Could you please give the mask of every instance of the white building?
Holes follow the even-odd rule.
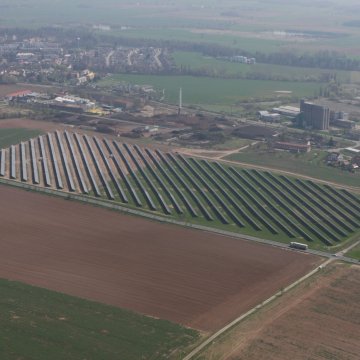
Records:
[[[34,54],[32,53],[18,53],[16,56],[16,60],[19,61],[24,61],[29,60],[34,58]]]

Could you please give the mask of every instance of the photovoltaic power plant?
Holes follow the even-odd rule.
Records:
[[[125,183],[131,194],[135,202],[136,206],[142,207],[142,203],[137,193],[128,178],[120,162],[114,153],[113,153],[109,142],[104,138],[103,141],[110,155],[113,160],[118,171],[118,172]]]
[[[94,163],[99,177],[101,181],[106,193],[109,198],[109,199],[114,200],[115,198],[111,189],[103,173],[102,169],[89,139],[87,135],[83,135],[83,139],[84,139],[88,147],[89,151]]]
[[[3,177],[5,176],[6,164],[6,150],[2,149],[0,153],[0,176]]]
[[[87,173],[94,192],[95,196],[100,197],[101,197],[101,194],[99,188],[92,171],[90,165],[89,161],[85,152],[82,144],[81,139],[77,133],[74,133],[74,137],[79,149],[84,166]]]
[[[80,168],[79,162],[70,136],[68,132],[66,130],[64,133],[66,141],[67,142],[70,153],[70,155],[72,159],[74,168],[75,168],[75,172],[83,194],[87,194],[89,193],[87,185],[84,179],[83,174]]]
[[[62,189],[64,188],[60,172],[58,161],[56,154],[52,136],[49,132],[47,135],[50,153],[54,171],[57,187],[58,189]]]
[[[50,175],[48,164],[47,157],[45,149],[44,141],[42,136],[39,136],[39,142],[40,152],[42,159],[42,165],[44,177],[44,184],[49,187],[51,186]]]
[[[152,182],[142,166],[141,165],[135,155],[131,149],[128,144],[124,143],[124,146],[128,152],[130,156],[145,180],[159,201],[166,214],[171,214],[171,212],[169,208],[161,195]]]
[[[36,154],[35,143],[33,139],[30,139],[29,142],[30,156],[31,162],[31,166],[33,177],[33,183],[36,184],[40,184],[38,167],[37,162],[37,158]]]
[[[10,148],[10,178],[12,179],[16,179],[17,175],[16,168],[16,149],[14,145],[13,144]]]
[[[150,163],[149,161],[136,144],[134,147],[136,151],[137,151],[141,158],[143,160],[147,167],[153,175],[164,191],[168,196],[173,204],[176,210],[179,214],[183,214],[184,213],[182,209],[175,198],[170,191],[167,186],[158,174]]]
[[[116,149],[120,155],[126,166],[129,172],[132,176],[133,178],[149,205],[151,210],[156,211],[157,209],[152,199],[137,175],[136,172],[131,165],[128,160],[118,143],[116,141],[112,141]]]
[[[75,186],[67,158],[67,154],[66,154],[61,135],[60,135],[59,131],[55,132],[59,148],[59,150],[62,160],[65,173],[65,176],[67,180],[69,189],[71,191],[76,191]]]
[[[105,164],[109,174],[114,184],[116,189],[118,192],[122,201],[122,202],[127,203],[129,202],[126,195],[113,171],[103,150],[97,138],[94,135],[93,139]]]
[[[28,181],[27,169],[26,152],[25,145],[22,141],[20,144],[20,158],[21,176],[21,181],[25,181],[24,182]]]
[[[172,152],[164,154],[159,149],[153,150],[136,145],[81,135],[74,133],[56,131],[39,137],[37,141],[30,139],[0,151],[0,176],[20,182],[55,188],[67,192],[77,192],[87,196],[100,197],[106,195],[104,199],[113,202],[120,202],[122,206],[140,208],[141,210],[200,225],[207,224],[207,226],[271,240],[305,242],[314,247],[337,245],[354,236],[360,231],[360,197],[347,190],[335,188],[329,185],[264,171],[245,169],[210,160],[199,159]],[[51,166],[47,163],[50,154]],[[19,148],[19,159],[15,150]]]

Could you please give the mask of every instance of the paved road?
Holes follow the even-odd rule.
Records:
[[[111,56],[113,55],[115,51],[113,49],[108,55],[105,60],[106,66],[109,67],[109,61]]]

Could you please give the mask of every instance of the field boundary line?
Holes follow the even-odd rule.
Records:
[[[132,214],[165,223],[177,225],[193,229],[196,229],[244,240],[248,240],[263,244],[270,245],[285,249],[289,249],[289,244],[282,243],[270,240],[263,239],[255,237],[209,227],[189,223],[167,218],[161,216],[155,215],[121,206],[98,200],[51,189],[21,183],[0,178],[0,183],[18,187],[52,195],[54,195],[96,205],[103,207],[121,211],[125,213]],[[331,258],[332,254],[310,249],[302,252],[307,253],[327,258]],[[359,262],[355,259],[345,257],[341,255],[336,258],[340,260],[358,264]]]

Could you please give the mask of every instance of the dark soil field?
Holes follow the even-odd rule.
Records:
[[[315,276],[310,278],[294,290],[284,295],[252,316],[221,338],[212,346],[207,349],[198,359],[204,360],[208,359],[239,360],[266,359],[270,360],[315,359],[354,360],[359,359],[359,353],[360,333],[359,329],[360,317],[360,287],[360,267],[355,265],[349,266],[337,263],[329,266]]]
[[[0,85],[0,99],[9,94],[11,94],[23,91],[30,90],[36,92],[45,92],[45,93],[50,90],[54,90],[52,88],[48,86],[46,87],[42,86],[38,86],[30,84],[28,85]]]
[[[0,261],[0,277],[7,278],[97,301],[172,321],[205,331],[214,331],[305,273],[319,261],[317,257],[211,234],[149,221],[107,210],[66,200],[0,185],[1,212]]]

